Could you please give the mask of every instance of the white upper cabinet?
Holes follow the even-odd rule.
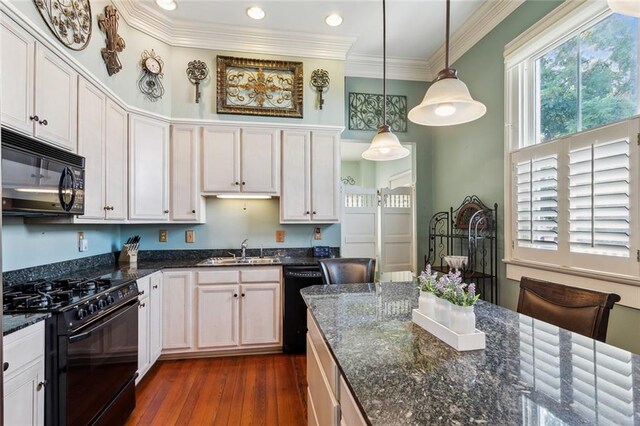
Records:
[[[0,57],[2,81],[1,85],[2,93],[1,117],[3,124],[29,134],[45,141],[75,152],[77,148],[77,93],[78,75],[76,71],[44,46],[36,42],[31,35],[14,22],[2,15],[1,30],[1,48]]]
[[[169,217],[168,198],[168,165],[169,143],[169,125],[165,122],[131,114],[129,129],[129,219],[135,220],[168,221]]]
[[[279,191],[279,133],[277,129],[265,128],[242,128],[231,126],[208,126],[203,128],[201,148],[202,180],[202,192],[210,195],[222,193],[235,193],[266,194],[277,195]]]
[[[127,209],[128,205],[127,198],[127,174],[128,164],[127,160],[128,134],[128,116],[127,112],[111,100],[107,98],[106,107],[106,125],[104,154],[105,156],[105,191],[106,195],[105,202],[106,219],[111,220],[125,220],[127,217]]]
[[[198,153],[198,126],[183,126],[173,125],[171,131],[170,174],[170,197],[171,201],[170,216],[172,221],[189,221],[193,222],[202,221],[204,216],[204,207],[203,199],[200,194],[199,184]]]
[[[283,134],[282,149],[282,193],[280,201],[280,223],[324,223],[337,222],[339,218],[339,175],[340,171],[339,136],[337,132],[324,131],[284,130]]]

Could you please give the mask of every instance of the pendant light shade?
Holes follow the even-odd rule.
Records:
[[[617,13],[631,16],[640,17],[640,0],[608,0],[608,4],[611,10]]]
[[[457,71],[449,67],[450,43],[450,0],[446,0],[446,26],[445,49],[445,69],[439,72],[437,79],[428,89],[422,102],[411,110],[408,115],[408,119],[417,124],[431,126],[445,126],[466,123],[482,117],[486,112],[486,106],[480,102],[473,99],[465,83],[458,79]]]
[[[362,158],[373,161],[388,161],[400,159],[409,155],[409,150],[401,145],[397,137],[392,132],[391,128],[386,122],[386,9],[385,0],[382,1],[383,7],[383,84],[382,107],[382,118],[383,124],[379,127],[378,132],[374,137],[368,149],[362,153]]]

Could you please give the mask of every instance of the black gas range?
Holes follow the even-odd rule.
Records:
[[[134,278],[111,279],[112,275],[88,279],[72,279],[40,280],[12,286],[3,290],[3,310],[5,314],[40,313],[51,313],[45,324],[46,329],[45,378],[47,382],[45,400],[45,425],[123,424],[135,406],[135,383],[138,349],[138,288]]]

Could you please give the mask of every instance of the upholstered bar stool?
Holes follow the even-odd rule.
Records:
[[[605,293],[538,280],[522,276],[520,283],[520,291],[517,312],[521,313],[557,326],[604,342],[606,338],[609,314],[614,304],[620,300],[620,296],[612,293]]]
[[[338,259],[323,259],[319,260],[320,267],[323,277],[324,284],[338,284],[361,283],[374,283],[374,277],[376,260],[371,258],[342,258]]]

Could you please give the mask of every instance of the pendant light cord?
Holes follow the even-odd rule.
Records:
[[[445,42],[446,40],[445,53],[445,69],[449,69],[450,59],[450,0],[446,0],[446,35]]]
[[[383,13],[383,96],[382,103],[383,121],[383,125],[387,125],[386,118],[386,7],[385,0],[382,1]]]

